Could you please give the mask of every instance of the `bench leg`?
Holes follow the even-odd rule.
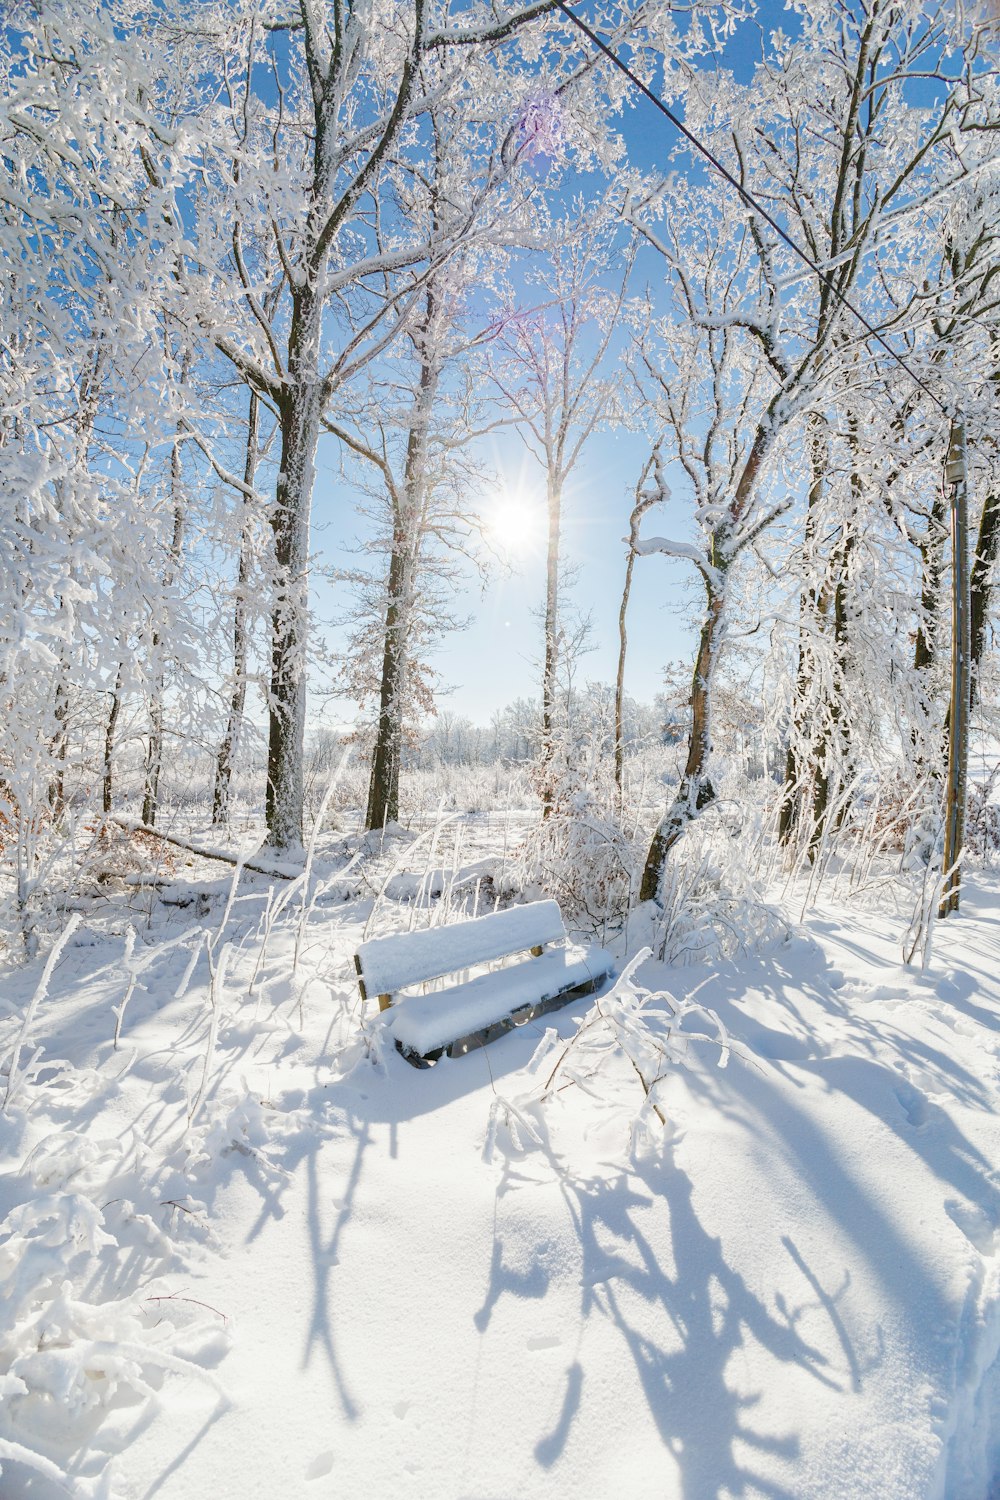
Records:
[[[400,1041],[396,1040],[396,1049],[409,1064],[418,1069],[425,1069],[434,1065],[441,1057],[444,1051],[444,1047],[435,1049],[423,1055],[403,1045]]]

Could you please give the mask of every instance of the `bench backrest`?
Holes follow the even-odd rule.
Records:
[[[481,963],[564,939],[566,935],[558,903],[551,900],[512,907],[480,918],[425,930],[391,935],[361,943],[357,951],[357,968],[368,996],[390,995],[407,986],[438,978]]]

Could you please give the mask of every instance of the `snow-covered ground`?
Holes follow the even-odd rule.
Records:
[[[712,971],[644,965],[643,982],[713,1007],[731,1034],[734,1055],[722,1070],[716,1046],[696,1042],[661,1094],[668,1129],[629,1137],[642,1093],[626,1061],[600,1085],[600,1099],[568,1087],[542,1107],[522,1102],[539,1083],[526,1069],[546,1024],[570,1037],[590,998],[470,1055],[418,1072],[390,1049],[378,1062],[378,1019],[363,1033],[351,958],[372,906],[349,882],[301,919],[297,894],[262,937],[266,879],[254,877],[220,932],[224,892],[191,908],[153,908],[128,956],[124,909],[71,934],[19,1047],[6,1114],[0,1198],[0,1492],[5,1500],[51,1500],[68,1492],[163,1500],[343,1497],[496,1500],[518,1497],[792,1497],[796,1500],[987,1500],[1000,1469],[1000,884],[972,883],[962,917],[939,927],[927,972],[902,966],[900,918],[822,905],[767,955]],[[41,973],[41,961],[2,978],[4,1068]],[[519,1103],[541,1140],[501,1127],[484,1155],[496,1099]]]

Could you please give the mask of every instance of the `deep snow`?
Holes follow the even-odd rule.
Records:
[[[725,1070],[711,1044],[694,1044],[663,1092],[668,1128],[630,1149],[630,1124],[642,1097],[626,1063],[600,1085],[601,1099],[572,1088],[543,1108],[524,1102],[539,1080],[525,1071],[544,1024],[420,1073],[361,1030],[352,958],[371,903],[354,899],[317,904],[300,933],[297,895],[275,922],[262,958],[260,877],[216,937],[214,1001],[201,927],[218,932],[223,895],[200,925],[190,913],[155,909],[129,960],[133,978],[116,1051],[114,1010],[129,990],[123,913],[72,935],[39,1005],[19,1065],[27,1070],[0,1127],[0,1441],[36,1453],[47,1475],[0,1451],[3,1500],[47,1500],[75,1489],[120,1497],[794,1497],[794,1500],[984,1500],[1000,1467],[1000,885],[972,884],[963,916],[939,927],[927,973],[899,961],[904,921],[894,915],[820,906],[783,945],[717,972],[649,964],[641,976],[718,1011],[735,1043]],[[41,965],[7,974],[0,1058],[7,1058]],[[494,1099],[520,1103],[542,1144],[500,1130],[498,1150],[483,1160]],[[547,1023],[570,1037],[592,999],[579,1000]]]

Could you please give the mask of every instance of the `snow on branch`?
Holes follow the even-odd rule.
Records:
[[[658,536],[633,540],[627,538],[622,539],[629,544],[636,555],[647,556],[659,553],[691,562],[698,570],[709,587],[717,591],[722,588],[722,577],[720,573],[694,545]]]
[[[790,495],[784,497],[766,512],[738,530],[730,540],[726,549],[729,556],[735,557],[747,547],[753,544],[759,536],[792,507],[794,498]]]
[[[634,978],[639,968],[652,956],[652,948],[645,947],[629,962],[609,993],[598,998],[580,1022],[577,1031],[567,1042],[549,1027],[529,1064],[529,1072],[543,1078],[541,1085],[511,1101],[498,1095],[491,1108],[484,1157],[489,1162],[496,1148],[498,1127],[505,1126],[515,1149],[523,1149],[523,1138],[541,1146],[539,1108],[567,1088],[576,1087],[601,1103],[611,1103],[611,1085],[602,1080],[616,1060],[627,1062],[641,1087],[642,1101],[630,1124],[634,1147],[654,1119],[662,1126],[668,1124],[660,1088],[672,1068],[687,1061],[691,1041],[707,1041],[718,1048],[718,1067],[726,1067],[731,1049],[725,1026],[716,1013],[694,1001],[679,999],[665,989],[651,990]],[[700,1018],[709,1028],[703,1032],[683,1029],[691,1018]]]

